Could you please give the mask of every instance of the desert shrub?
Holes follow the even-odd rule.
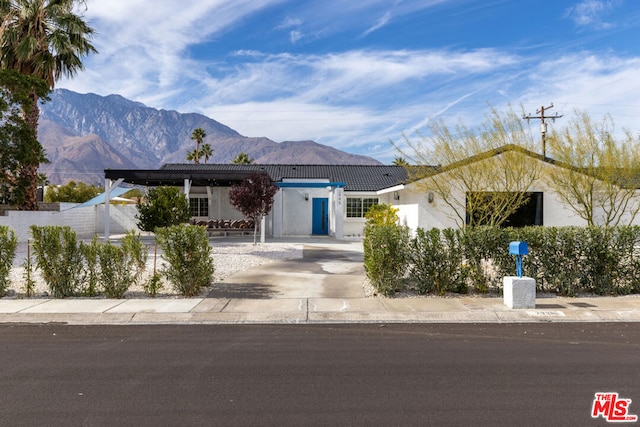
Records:
[[[98,252],[98,245],[97,236],[95,236],[89,243],[81,242],[80,244],[80,248],[84,261],[84,282],[81,293],[85,296],[96,296],[98,293],[99,273]]]
[[[158,245],[157,238],[154,245],[153,260],[153,270],[152,274],[148,280],[143,284],[144,292],[151,297],[156,297],[160,289],[162,289],[163,285],[161,278],[161,274],[156,270],[157,256],[157,251]]]
[[[32,225],[30,229],[33,237],[33,246],[36,264],[36,268],[40,270],[43,279],[48,286],[53,297],[60,298],[77,295],[82,281],[83,262],[80,247],[77,242],[76,232],[67,226],[38,226]]]
[[[159,291],[163,286],[161,276],[158,272],[154,272],[149,278],[143,285],[144,292],[151,297],[156,297]]]
[[[402,288],[401,280],[407,271],[410,236],[408,227],[395,225],[380,225],[366,224],[363,243],[364,247],[364,265],[367,276],[375,290],[384,295],[391,295]]]
[[[0,226],[0,297],[4,296],[10,283],[9,275],[12,267],[16,252],[17,246],[17,238],[13,229],[12,229],[7,226]]]
[[[23,274],[25,294],[28,297],[35,295],[36,282],[34,278],[34,270],[33,261],[31,253],[31,243],[30,239],[27,243],[27,255],[23,263]]]
[[[408,258],[410,266],[409,277],[419,293],[436,293],[441,295],[449,291],[463,293],[467,291],[468,268],[464,261],[464,249],[462,245],[462,234],[461,230],[446,229],[442,230],[436,229],[426,230],[419,228],[416,232],[416,236],[411,240]]]
[[[105,295],[111,298],[122,298],[125,292],[140,279],[145,268],[148,252],[146,247],[141,241],[139,235],[132,231],[126,234],[122,239],[119,247],[108,242],[96,245],[99,268],[99,280]]]
[[[99,267],[98,277],[104,293],[108,298],[121,298],[128,289],[131,282],[131,275],[126,264],[124,251],[120,248],[108,242],[97,245],[97,255]]]
[[[214,266],[211,256],[211,250],[205,229],[201,227],[182,224],[156,229],[156,235],[159,245],[164,253],[163,258],[168,262],[162,272],[177,292],[185,296],[196,296],[202,288],[210,285],[213,280]]]
[[[372,206],[371,206],[365,215],[366,224],[371,225],[394,225],[398,223],[399,218],[397,214],[398,209],[386,204],[377,204]]]

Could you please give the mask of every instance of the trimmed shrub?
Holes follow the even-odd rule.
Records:
[[[414,238],[410,240],[410,252],[402,251],[407,240],[392,225],[387,229],[369,224],[365,229],[365,268],[372,283],[382,294],[390,294],[400,289],[403,282],[408,282],[420,293],[466,292],[470,286],[478,293],[501,289],[503,277],[513,275],[515,270],[515,260],[508,250],[510,241],[526,241],[529,246],[529,254],[523,258],[523,274],[535,278],[538,291],[554,293],[565,296],[574,296],[581,292],[587,292],[599,295],[619,295],[640,292],[640,226],[606,227],[533,227],[517,228],[469,227],[462,230],[417,230]],[[409,271],[408,281],[400,281],[407,267]]]
[[[502,282],[502,278],[509,262],[515,262],[508,256],[508,246],[513,237],[509,230],[497,227],[480,226],[465,228],[463,234],[463,245],[465,259],[469,269],[469,276],[472,287],[478,292],[483,293],[487,292],[491,288],[499,288]]]
[[[367,276],[375,290],[383,295],[391,295],[402,288],[401,280],[407,271],[410,240],[408,227],[393,225],[375,225],[369,224],[365,226],[364,247],[364,265]]]
[[[82,295],[90,297],[98,295],[99,275],[98,248],[100,244],[97,240],[97,236],[94,236],[90,243],[80,242],[80,250],[85,261],[84,282],[82,290]]]
[[[469,270],[464,261],[464,249],[462,245],[462,234],[460,230],[447,229],[443,230],[433,229],[426,231],[420,227],[411,241],[408,259],[410,266],[409,278],[415,285],[417,291],[422,294],[435,293],[442,295],[448,292],[466,293],[468,288],[467,281],[469,277]]]
[[[177,292],[185,296],[193,296],[198,295],[202,288],[210,285],[213,280],[214,266],[211,256],[211,250],[205,228],[181,224],[163,228],[156,229],[156,235],[159,245],[164,252],[163,258],[169,263],[164,267],[162,272]]]
[[[62,298],[77,295],[82,281],[82,273],[83,269],[82,254],[76,238],[76,232],[67,226],[38,226],[32,225],[30,229],[33,237],[33,242],[36,264],[53,297]]]
[[[140,279],[145,268],[148,251],[141,241],[139,235],[132,231],[130,231],[122,238],[120,247],[114,245],[109,242],[97,245],[97,257],[99,265],[99,280],[105,295],[110,298],[122,298],[127,290]]]
[[[10,283],[9,276],[15,256],[18,242],[14,230],[6,226],[0,226],[0,297],[4,296]]]

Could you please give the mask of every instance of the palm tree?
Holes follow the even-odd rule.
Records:
[[[190,161],[194,161],[195,165],[199,163],[199,158],[196,158],[196,155],[197,151],[195,150],[191,150],[193,151],[188,151],[186,156],[186,160],[190,162]]]
[[[398,166],[409,166],[409,164],[406,159],[405,159],[402,157],[397,157],[393,160],[392,164]]]
[[[254,159],[249,157],[248,154],[244,153],[245,152],[241,152],[236,155],[236,156],[232,161],[232,163],[237,164],[252,164],[254,160]]]
[[[203,141],[206,136],[205,130],[201,128],[195,128],[191,136],[191,139],[196,141],[196,145],[195,152],[191,159],[187,158],[187,160],[194,160],[194,164],[199,164],[199,161],[202,156],[199,151],[199,148]],[[188,153],[189,158],[190,153]]]
[[[209,159],[213,154],[213,150],[210,145],[211,144],[205,143],[207,144],[203,144],[201,148],[202,155],[204,156],[204,162],[207,163]]]
[[[83,68],[82,57],[97,51],[89,41],[94,32],[81,17],[73,13],[74,7],[85,0],[0,0],[0,13],[2,20],[0,27],[0,67],[17,71],[25,75],[37,77],[46,81],[51,90],[61,76],[72,77]],[[22,176],[31,183],[22,208],[29,210],[37,210],[36,192],[39,164],[22,164]],[[25,120],[37,136],[39,112],[38,104],[39,96],[33,91],[30,97],[33,102],[32,108],[23,112]]]

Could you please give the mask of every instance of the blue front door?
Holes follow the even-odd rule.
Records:
[[[312,208],[313,209],[312,216],[312,234],[317,235],[327,235],[328,233],[329,212],[328,209],[328,198],[313,198],[312,203],[313,201]]]

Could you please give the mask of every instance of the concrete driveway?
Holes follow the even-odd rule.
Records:
[[[264,265],[234,274],[224,279],[208,294],[209,298],[250,299],[299,298],[364,298],[363,282],[365,278],[363,264],[362,242],[348,242],[327,240],[316,243],[305,243],[303,247],[303,258]]]

